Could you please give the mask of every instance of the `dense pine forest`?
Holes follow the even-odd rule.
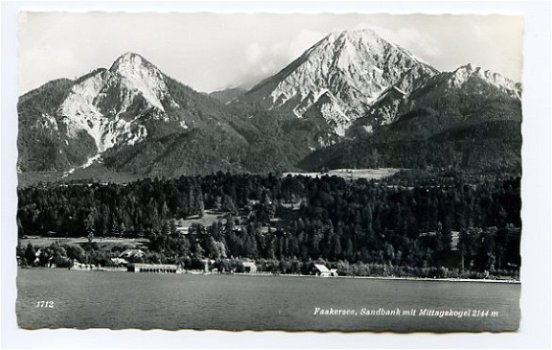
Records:
[[[18,236],[89,237],[89,243],[78,245],[55,243],[41,251],[57,262],[58,266],[71,259],[99,265],[111,265],[110,257],[116,257],[125,247],[114,247],[106,251],[93,242],[96,237],[138,237],[147,239],[146,255],[138,261],[158,263],[179,263],[191,268],[201,265],[202,259],[207,258],[221,271],[239,271],[242,259],[253,259],[262,271],[278,273],[308,273],[310,264],[317,261],[335,267],[341,275],[403,275],[427,277],[470,277],[503,276],[518,277],[520,262],[520,177],[485,177],[441,176],[437,181],[430,176],[401,172],[393,177],[375,181],[362,179],[351,181],[336,177],[237,175],[222,173],[199,177],[182,177],[174,179],[147,179],[128,183],[39,185],[18,189]],[[206,212],[218,214],[210,226],[195,224],[183,230],[182,223],[189,218],[201,218]],[[17,247],[24,263],[32,264],[37,249],[30,245]]]

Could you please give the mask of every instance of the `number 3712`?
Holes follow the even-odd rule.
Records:
[[[54,301],[47,301],[43,300],[41,301],[37,301],[36,304],[36,308],[54,308]]]

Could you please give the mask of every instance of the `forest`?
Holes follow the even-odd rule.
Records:
[[[71,183],[59,185],[36,185],[18,189],[19,200],[17,218],[19,236],[31,235],[61,237],[90,237],[90,243],[81,246],[55,245],[43,250],[60,260],[71,259],[108,266],[112,257],[125,247],[115,247],[109,251],[100,251],[93,243],[93,237],[143,237],[148,239],[146,256],[140,261],[164,263],[180,263],[187,267],[197,266],[203,258],[209,258],[220,271],[239,271],[241,259],[253,259],[262,271],[278,273],[308,273],[310,265],[317,261],[335,267],[341,275],[382,275],[432,277],[465,277],[508,276],[518,278],[520,263],[521,202],[519,177],[470,178],[453,175],[432,180],[430,175],[415,175],[402,173],[387,179],[349,181],[339,177],[318,177],[232,174],[220,172],[212,175],[169,179],[147,179],[121,184],[110,183],[102,184]],[[180,224],[184,218],[203,216],[206,210],[219,213],[221,218],[207,227],[195,223],[183,235]],[[18,246],[18,254],[31,263],[35,247]]]

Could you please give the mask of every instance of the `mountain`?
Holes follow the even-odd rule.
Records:
[[[247,171],[251,168],[257,170],[259,165],[248,165],[248,154],[259,149],[257,144],[265,133],[238,115],[234,114],[217,100],[197,92],[167,76],[143,57],[134,53],[126,53],[117,59],[109,69],[97,69],[73,81],[65,79],[53,81],[22,96],[18,101],[19,129],[18,146],[19,150],[18,169],[20,173],[41,172],[63,173],[67,176],[100,164],[111,171],[126,173],[137,176],[163,175],[171,176],[221,170],[236,171]],[[274,164],[286,163],[286,156],[280,153]]]
[[[32,96],[41,94],[32,92],[22,97],[19,104],[19,118],[32,123],[30,133],[34,129],[42,129],[41,132],[50,134],[52,139],[62,143],[62,147],[57,147],[59,155],[44,158],[48,162],[54,158],[54,162],[36,165],[30,164],[24,158],[20,158],[20,167],[26,170],[47,170],[48,165],[55,168],[81,163],[95,157],[116,145],[127,144],[131,145],[144,139],[148,134],[147,121],[154,119],[177,122],[181,128],[187,128],[185,120],[170,118],[165,109],[179,107],[170,94],[163,75],[157,68],[137,54],[127,53],[118,58],[110,69],[97,69],[68,84],[62,93],[63,98],[51,108],[37,115],[27,110],[26,103],[34,103]],[[81,146],[77,153],[74,147],[78,142]]]
[[[264,80],[242,96],[235,102],[256,104],[268,110],[280,110],[298,118],[316,117],[325,119],[332,133],[342,137],[354,120],[366,116],[371,106],[383,92],[394,86],[407,94],[419,87],[428,79],[438,73],[436,69],[425,63],[406,50],[383,39],[371,30],[355,30],[329,34],[278,73]]]
[[[216,99],[221,102],[225,104],[227,104],[231,102],[238,97],[244,94],[247,90],[240,87],[235,87],[237,88],[230,88],[216,91],[209,93],[209,96]]]
[[[220,171],[262,173],[289,170],[316,170],[327,168],[397,167],[402,168],[448,167],[476,170],[519,171],[521,164],[521,85],[499,74],[467,64],[451,72],[439,72],[397,45],[387,42],[371,31],[360,30],[329,34],[276,74],[246,92],[238,88],[219,91],[210,94],[200,93],[168,76],[143,57],[134,53],[127,53],[117,58],[110,68],[98,68],[75,80],[63,79],[54,80],[21,96],[18,102],[19,129],[18,138],[18,172],[21,183],[67,179],[86,179],[123,181],[140,177],[194,175]]]
[[[375,166],[422,167],[429,165],[444,167],[451,166],[474,169],[493,168],[519,169],[521,165],[521,85],[499,74],[468,64],[453,71],[436,74],[423,85],[409,94],[393,86],[386,91],[372,106],[367,117],[356,119],[349,131],[355,138],[346,142],[322,149],[307,156],[299,165],[307,169],[343,167],[371,167]],[[377,130],[372,130],[372,120],[385,121]]]
[[[436,75],[424,84],[422,89],[417,90],[409,96],[399,89],[394,87],[381,96],[372,106],[369,115],[391,121],[402,112],[421,107],[436,107],[437,101],[454,98],[457,103],[461,96],[465,108],[474,108],[473,103],[482,95],[487,99],[504,95],[505,98],[511,98],[515,101],[521,99],[521,87],[519,83],[515,83],[499,74],[489,71],[485,71],[481,68],[469,64],[458,68],[452,72],[444,72]],[[394,104],[397,108],[388,108]]]
[[[372,106],[370,114],[372,118],[395,121],[386,129],[394,132],[383,132],[387,140],[391,137],[401,140],[423,138],[458,126],[463,127],[474,124],[496,120],[521,122],[521,85],[510,80],[498,74],[469,64],[458,68],[452,72],[443,72],[430,79],[425,85],[408,95],[396,96],[392,98],[384,97]]]

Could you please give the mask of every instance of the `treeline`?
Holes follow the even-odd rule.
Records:
[[[379,264],[395,274],[409,274],[406,268],[420,269],[443,268],[476,271],[501,271],[505,274],[515,274],[520,264],[519,250],[521,219],[520,178],[487,180],[477,183],[452,182],[443,186],[417,186],[410,188],[363,180],[349,182],[337,177],[318,178],[218,174],[210,176],[167,180],[144,180],[122,185],[76,185],[51,188],[35,187],[20,189],[18,219],[20,234],[45,234],[49,231],[68,236],[101,235],[144,236],[150,238],[149,251],[157,254],[155,260],[167,263],[206,257],[213,259],[245,258],[284,261],[307,261],[346,262],[363,269],[364,264]],[[177,219],[201,214],[205,208],[227,213],[225,217],[206,228],[196,224],[185,236],[177,230]]]
[[[165,181],[148,179],[124,184],[57,185],[53,187],[39,185],[18,190],[18,224],[19,234],[49,235],[81,237],[92,233],[96,236],[133,235],[159,231],[163,221],[176,217],[178,218],[201,213],[204,208],[200,179],[183,177],[179,179]]]
[[[485,137],[463,140],[448,139],[442,140],[436,139],[401,141],[392,142],[386,141],[379,143],[377,139],[367,138],[341,142],[326,148],[318,149],[307,156],[297,165],[301,168],[313,171],[318,171],[325,168],[335,169],[344,168],[371,168],[388,167],[414,169],[424,169],[428,167],[450,167],[472,171],[499,172],[521,172],[521,142],[518,137],[512,135],[502,138]]]

